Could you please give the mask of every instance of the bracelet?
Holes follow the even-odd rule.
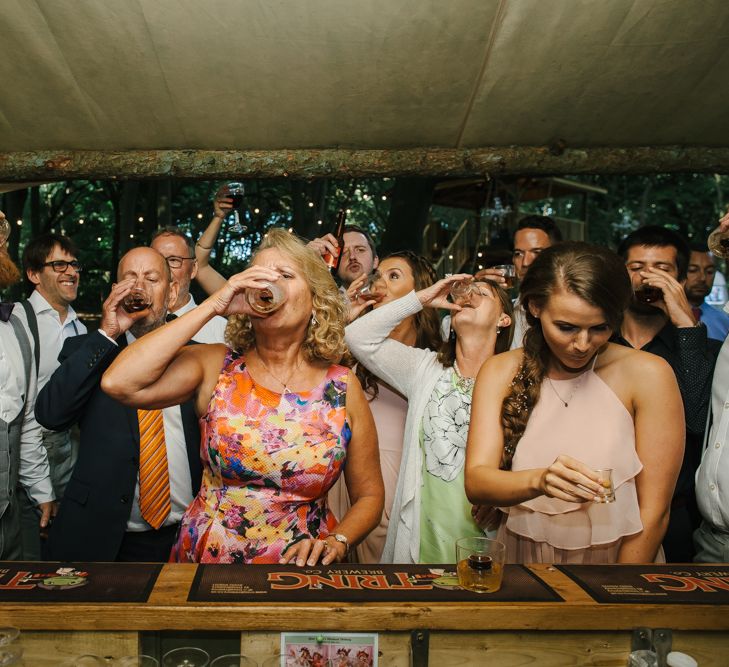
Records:
[[[202,245],[199,241],[195,243],[197,244],[196,245],[202,248],[208,250],[210,250],[214,247],[212,246],[206,246]]]

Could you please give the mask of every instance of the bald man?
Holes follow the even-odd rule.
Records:
[[[98,332],[67,339],[59,357],[60,365],[38,396],[35,416],[46,429],[61,430],[79,423],[81,435],[79,455],[49,536],[49,559],[64,561],[166,561],[183,512],[196,494],[200,484],[199,435],[196,416],[191,402],[146,415],[109,398],[100,388],[101,376],[122,348],[163,325],[168,309],[177,299],[177,285],[163,256],[152,248],[137,248],[128,252],[119,263],[117,280],[102,307],[102,320]],[[139,442],[150,442],[150,424],[157,429],[151,441],[155,443],[155,452],[165,452],[155,463],[164,474],[154,490],[162,494],[159,501],[140,498],[140,459],[145,460]],[[141,310],[129,313],[125,304],[133,290],[141,290],[146,296]],[[150,504],[154,504],[154,517],[149,512]]]

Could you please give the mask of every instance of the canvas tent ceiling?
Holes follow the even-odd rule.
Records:
[[[544,146],[560,140],[568,146],[688,145],[724,148],[729,144],[729,5],[725,0],[440,0],[2,0],[0,7],[4,53],[0,66],[4,94],[0,114],[0,151],[174,149],[411,148],[415,147]]]

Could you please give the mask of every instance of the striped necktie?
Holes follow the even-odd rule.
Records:
[[[158,530],[171,510],[168,464],[164,433],[162,410],[140,410],[138,412],[140,439],[139,490],[139,504],[142,517],[154,528]]]

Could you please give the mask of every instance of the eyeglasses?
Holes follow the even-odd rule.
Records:
[[[184,261],[195,261],[195,256],[189,257],[170,256],[165,258],[170,268],[174,268],[176,269],[181,267]]]
[[[46,262],[42,266],[51,266],[54,272],[58,273],[62,273],[66,272],[69,266],[73,268],[77,272],[81,272],[83,268],[80,263],[76,260],[71,261],[59,260],[52,261]]]

